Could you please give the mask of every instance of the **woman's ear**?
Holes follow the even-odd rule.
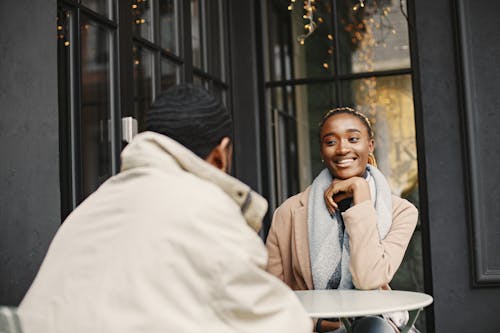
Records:
[[[232,146],[231,141],[229,137],[224,137],[216,147],[212,149],[212,150],[205,159],[206,162],[227,173],[229,173],[231,169],[232,153]]]
[[[374,139],[370,139],[369,144],[369,153],[373,153],[374,151],[375,146],[375,142]]]

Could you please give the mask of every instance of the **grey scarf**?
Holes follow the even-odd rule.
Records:
[[[311,266],[314,289],[353,289],[352,277],[349,267],[350,256],[349,251],[349,236],[343,225],[342,213],[336,212],[333,216],[328,212],[324,199],[324,192],[333,180],[329,171],[325,168],[313,181],[309,197],[307,216]],[[377,213],[377,226],[380,239],[384,239],[389,231],[392,221],[392,195],[387,181],[381,172],[375,167],[368,165],[366,178],[370,186],[371,198]]]

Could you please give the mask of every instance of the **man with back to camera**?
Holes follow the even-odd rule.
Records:
[[[256,232],[267,209],[267,202],[247,186],[229,175],[232,152],[232,123],[228,110],[205,89],[191,85],[181,85],[170,89],[156,100],[146,116],[146,132],[137,135],[122,153],[121,172],[108,180],[75,209],[60,228],[52,242],[36,278],[18,309],[24,333],[41,332],[53,333],[202,332],[302,332],[312,332],[312,323],[294,295],[282,282],[265,272],[267,257],[265,247]]]

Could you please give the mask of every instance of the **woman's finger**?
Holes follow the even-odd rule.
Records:
[[[333,215],[335,211],[338,207],[336,203],[333,199],[333,195],[331,186],[330,185],[324,193],[324,197],[325,203],[330,214]]]

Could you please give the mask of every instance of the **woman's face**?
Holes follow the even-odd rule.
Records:
[[[365,171],[369,154],[373,152],[374,146],[374,140],[370,139],[367,128],[361,119],[353,115],[344,113],[339,113],[328,118],[322,126],[320,135],[321,143],[320,153],[325,165],[330,171],[334,178],[343,179],[347,179],[356,176],[362,176]]]

